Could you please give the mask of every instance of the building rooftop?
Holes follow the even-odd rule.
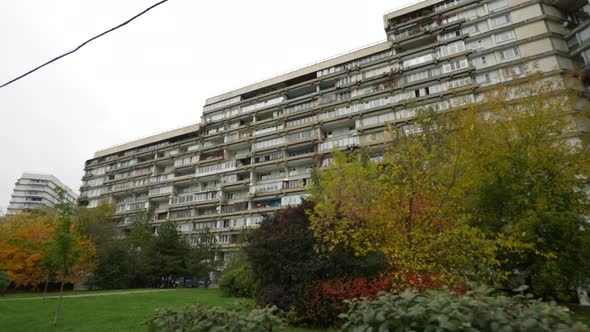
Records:
[[[94,158],[97,158],[120,152],[131,149],[165,140],[181,135],[190,133],[198,131],[200,127],[199,123],[193,124],[166,131],[142,138],[104,149],[98,151],[94,153]]]
[[[342,54],[299,68],[277,76],[248,85],[244,87],[221,94],[207,99],[206,101],[206,105],[212,104],[235,97],[263,88],[298,77],[312,73],[357,59],[358,58],[378,52],[387,50],[391,48],[391,42],[387,41],[382,41]]]
[[[49,174],[37,173],[23,172],[20,178],[21,179],[28,179],[43,180],[50,181],[62,188],[68,191],[74,198],[78,198],[78,194],[66,185],[64,184],[57,178],[53,175]]]

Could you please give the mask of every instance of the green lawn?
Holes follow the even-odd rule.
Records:
[[[57,328],[53,329],[52,322],[57,299],[48,299],[42,300],[28,299],[4,301],[5,299],[41,296],[43,293],[27,294],[14,294],[0,298],[0,330],[13,332],[26,331],[104,331],[112,332],[123,331],[146,331],[146,327],[141,323],[148,317],[152,316],[156,308],[173,308],[197,302],[209,305],[225,306],[237,299],[223,297],[218,289],[179,289],[160,292],[110,295],[76,298],[64,298],[63,303],[61,320]],[[574,318],[590,326],[590,308],[575,306],[569,307],[574,313]],[[70,292],[66,295],[101,293],[106,292],[120,292],[125,290],[111,291]],[[306,329],[297,329],[293,328],[289,331],[311,331]],[[57,295],[53,293],[48,295]]]
[[[590,306],[583,306],[573,305],[568,307],[570,308],[568,309],[572,310],[573,314],[573,318],[585,324],[589,327],[590,327]]]
[[[236,299],[221,296],[219,290],[211,289],[180,289],[161,292],[74,298],[63,298],[61,321],[55,330],[52,325],[53,316],[56,305],[58,299],[2,301],[0,297],[0,330],[17,332],[22,331],[107,331],[111,332],[120,331],[146,331],[146,327],[141,324],[145,318],[152,316],[155,309],[164,307],[173,308],[196,302],[212,305],[227,305]],[[30,297],[34,295],[26,294]]]

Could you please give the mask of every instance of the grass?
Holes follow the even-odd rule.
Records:
[[[179,289],[167,291],[144,293],[121,294],[104,296],[73,298],[64,298],[60,322],[55,329],[52,325],[54,312],[58,299],[48,299],[42,300],[25,298],[42,296],[43,293],[13,294],[0,298],[0,330],[17,332],[22,331],[79,331],[83,332],[96,331],[146,331],[146,327],[141,323],[147,318],[152,316],[156,308],[176,308],[193,303],[200,303],[215,306],[225,306],[236,300],[235,298],[223,297],[218,289]],[[575,319],[590,326],[590,307],[570,306]],[[87,291],[67,292],[66,295],[90,294],[109,292],[121,292],[127,290],[116,290],[112,291]],[[300,328],[290,328],[289,331],[309,332],[311,330]],[[4,300],[22,298],[23,300]],[[145,291],[136,289],[128,291]],[[49,293],[49,297],[57,294]]]
[[[590,306],[589,306],[570,305],[569,308],[573,313],[573,318],[578,321],[583,323],[589,327],[590,327]]]
[[[26,331],[107,331],[111,332],[120,331],[146,331],[146,327],[141,323],[148,317],[152,316],[156,308],[174,308],[193,303],[200,303],[218,306],[224,306],[236,300],[222,296],[218,289],[179,289],[159,292],[76,298],[63,298],[62,314],[57,328],[53,328],[52,323],[57,299],[3,301],[0,297],[0,329],[13,332]],[[40,296],[41,294],[23,296],[13,295],[5,298]],[[78,294],[91,292],[76,292]]]

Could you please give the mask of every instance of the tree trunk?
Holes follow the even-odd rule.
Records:
[[[589,298],[587,289],[584,287],[578,287],[577,290],[577,292],[579,300],[579,304],[585,306],[589,306],[590,304]]]
[[[64,284],[64,280],[63,282],[64,277],[62,277],[60,288],[59,298],[58,303],[56,310],[54,320],[54,324],[52,325],[56,326],[58,322],[60,312],[62,301],[62,296]]]
[[[48,284],[50,279],[50,275],[48,272],[48,276],[45,284],[43,296],[43,299],[45,299],[48,287]]]

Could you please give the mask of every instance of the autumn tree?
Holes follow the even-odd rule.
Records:
[[[310,213],[311,227],[315,234],[324,244],[324,250],[330,252],[340,245],[350,248],[359,256],[375,252],[385,256],[389,264],[389,273],[397,279],[399,287],[420,287],[421,279],[434,279],[444,284],[460,284],[468,280],[497,280],[505,275],[497,268],[500,264],[495,255],[500,245],[500,239],[490,238],[469,223],[461,208],[456,203],[462,191],[458,181],[465,173],[469,158],[460,146],[451,146],[440,124],[437,131],[426,129],[432,119],[425,117],[422,123],[424,131],[416,135],[410,135],[401,128],[391,128],[392,143],[382,163],[372,163],[363,153],[346,156],[335,152],[334,164],[318,174],[311,192],[316,205]]]
[[[379,251],[387,256],[394,274],[414,273],[435,275],[447,281],[472,279],[487,280],[505,280],[509,271],[521,280],[530,284],[537,295],[566,299],[564,295],[587,281],[590,274],[588,267],[588,198],[589,160],[587,146],[576,127],[576,117],[588,121],[587,114],[576,111],[586,102],[575,88],[576,78],[566,75],[562,78],[547,78],[537,73],[515,79],[509,85],[494,87],[482,102],[473,104],[465,109],[454,109],[445,113],[421,110],[412,124],[391,127],[386,133],[391,138],[382,163],[370,163],[363,153],[346,156],[336,153],[334,165],[319,173],[311,197],[318,203],[310,215],[314,232],[329,252],[337,244],[343,243],[360,253]]]
[[[467,112],[471,116],[463,118],[465,139],[472,142],[473,165],[469,177],[472,181],[463,203],[470,216],[473,224],[488,232],[506,234],[525,233],[523,240],[532,245],[531,249],[516,255],[508,255],[507,267],[518,272],[518,282],[528,283],[536,296],[570,301],[574,288],[586,285],[590,277],[590,230],[588,225],[590,161],[587,138],[580,130],[580,124],[588,123],[587,102],[579,92],[580,79],[568,73],[562,79],[549,79],[533,72],[516,84],[501,85],[488,93],[484,103],[472,105]],[[537,255],[542,251],[547,255]]]
[[[47,278],[48,272],[43,265],[43,244],[53,236],[53,217],[48,215],[34,214],[24,212],[14,216],[6,217],[0,225],[0,271],[6,272],[16,288],[20,287],[37,289]]]

